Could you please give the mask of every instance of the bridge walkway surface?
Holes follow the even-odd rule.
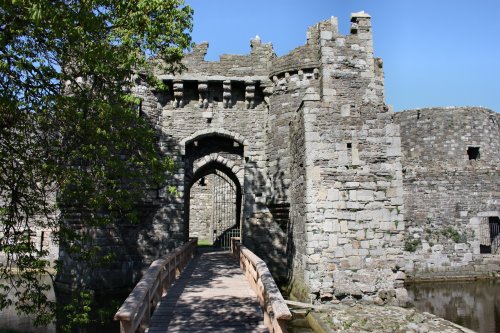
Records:
[[[238,261],[227,252],[218,250],[206,249],[200,249],[198,254],[189,263],[179,278],[163,297],[153,314],[148,333],[207,332],[269,332],[263,321],[263,315],[256,295],[241,270]]]

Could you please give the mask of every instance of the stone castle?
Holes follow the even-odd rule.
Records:
[[[350,35],[340,35],[336,17],[308,28],[306,44],[281,57],[275,55],[272,45],[263,43],[257,38],[251,40],[251,52],[247,55],[222,55],[219,62],[204,61],[209,43],[198,44],[183,60],[186,70],[180,74],[155,73],[170,89],[156,92],[137,76],[134,93],[142,99],[141,112],[157,130],[162,151],[175,159],[176,167],[168,182],[177,188],[177,194],[171,195],[164,189],[151,190],[143,225],[100,232],[101,241],[121,258],[106,275],[112,285],[132,283],[141,269],[158,256],[193,236],[205,242],[222,244],[230,236],[241,236],[243,243],[268,263],[276,277],[291,286],[293,293],[302,298],[312,297],[324,301],[349,297],[379,303],[403,304],[406,300],[405,281],[412,279],[492,275],[500,273],[498,217],[500,213],[499,175],[500,149],[499,114],[483,108],[432,108],[395,113],[384,102],[383,60],[374,57],[370,16],[362,12],[351,14]]]

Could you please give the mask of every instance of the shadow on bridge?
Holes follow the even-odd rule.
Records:
[[[251,288],[241,270],[237,261],[227,252],[211,248],[200,248],[200,252],[189,264],[175,283],[162,298],[160,303],[152,316],[149,333],[170,332],[205,332],[209,331],[220,332],[268,332],[263,323],[262,311],[259,306],[256,295]]]

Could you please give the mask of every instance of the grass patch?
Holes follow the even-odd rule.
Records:
[[[213,243],[212,242],[208,240],[205,240],[201,239],[203,240],[198,240],[197,246],[198,245],[200,247],[208,247],[213,246]],[[1,331],[0,333],[2,333]]]
[[[452,227],[448,227],[446,228],[445,228],[441,231],[442,235],[452,240],[456,243],[463,243],[467,242],[467,238],[465,233],[462,234],[460,233]]]
[[[419,239],[415,239],[411,240],[407,240],[404,245],[404,251],[413,252],[415,252],[420,244],[421,244],[421,240]]]

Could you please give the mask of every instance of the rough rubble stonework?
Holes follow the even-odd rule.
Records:
[[[374,57],[370,16],[362,12],[351,15],[350,35],[339,34],[336,17],[322,22],[307,29],[307,43],[280,57],[275,56],[272,45],[263,43],[257,37],[251,40],[251,52],[247,55],[222,55],[217,62],[204,61],[209,43],[198,44],[183,60],[186,70],[175,75],[158,70],[157,75],[170,89],[158,92],[147,86],[138,74],[134,93],[142,99],[141,116],[148,118],[159,134],[159,144],[164,153],[174,158],[176,167],[168,182],[177,188],[177,195],[171,195],[164,189],[152,191],[145,207],[145,223],[139,226],[101,232],[100,241],[119,254],[119,262],[108,272],[99,272],[126,285],[157,256],[181,244],[190,236],[204,237],[214,231],[216,194],[200,187],[203,178],[211,186],[211,175],[220,175],[234,190],[234,226],[240,226],[243,243],[267,262],[276,278],[292,284],[298,294],[324,301],[336,299],[357,299],[378,304],[404,304],[408,298],[403,282],[409,278],[492,275],[500,271],[498,256],[479,253],[486,238],[482,233],[491,219],[499,216],[499,114],[480,108],[424,109],[394,113],[384,102],[384,80],[382,60]],[[468,147],[479,147],[480,159],[469,160]]]
[[[386,306],[382,307],[373,305],[365,305],[358,304],[350,306],[344,305],[337,305],[332,307],[330,311],[318,314],[321,319],[332,332],[354,333],[377,332],[412,333],[422,332],[431,333],[473,333],[474,331],[458,325],[426,312],[421,313],[413,309],[404,309],[400,307],[390,306]]]

